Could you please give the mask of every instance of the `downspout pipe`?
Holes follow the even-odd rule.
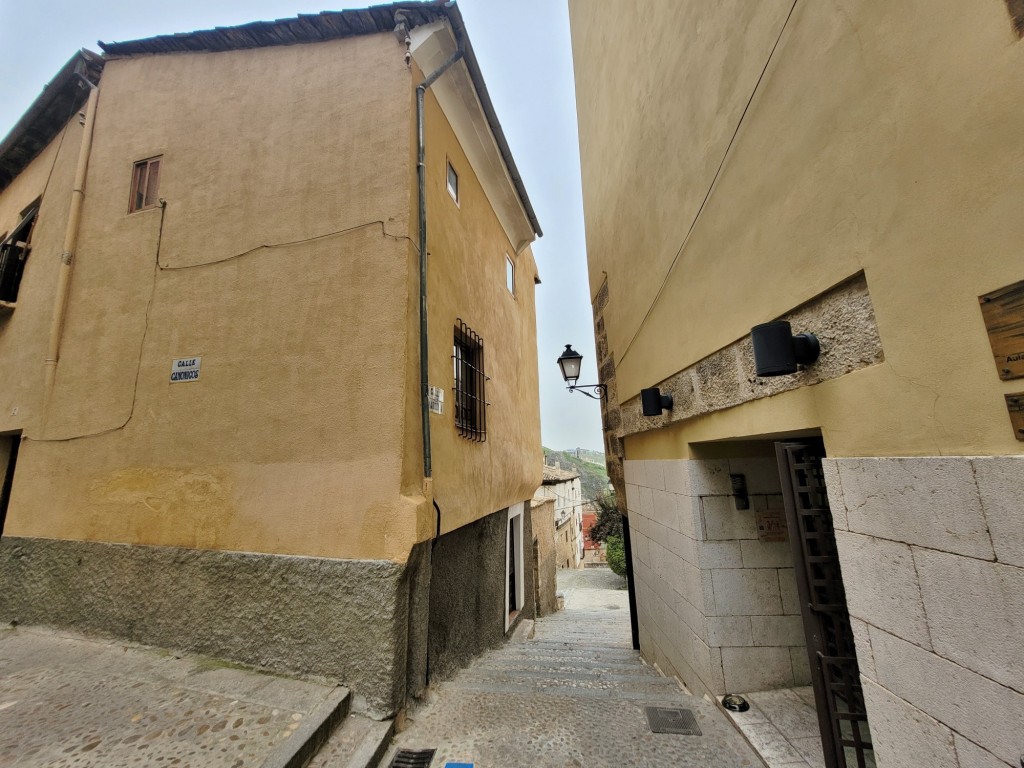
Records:
[[[83,86],[90,89],[85,112],[84,127],[76,169],[68,219],[61,257],[57,287],[45,361],[44,418],[45,420],[55,381],[61,337],[65,319],[74,255],[77,247],[84,196],[84,189],[94,130],[96,109],[98,100],[98,86],[80,74],[79,79]]]
[[[425,93],[448,69],[464,56],[461,43],[457,50],[416,87],[417,128],[417,161],[419,234],[418,238],[420,278],[419,283],[420,330],[420,373],[424,477],[428,481],[432,476],[432,466],[429,411],[427,299],[427,232],[425,158]]]

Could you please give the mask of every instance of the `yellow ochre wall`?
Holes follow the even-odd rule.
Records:
[[[76,116],[56,137],[0,194],[0,235],[6,236],[21,220],[21,212],[46,191],[31,239],[32,248],[21,282],[15,311],[0,315],[0,433],[19,431],[37,423],[40,416],[44,378],[43,362],[53,309],[53,304],[74,176],[83,130]]]
[[[542,463],[536,346],[535,280],[537,269],[530,247],[517,255],[492,208],[449,123],[430,90],[425,99],[428,247],[428,327],[430,331],[429,376],[431,385],[445,389],[444,414],[431,416],[431,438],[433,457],[433,495],[441,511],[441,532],[448,532],[490,513],[531,498],[541,482]],[[453,332],[459,317],[483,339],[488,408],[486,442],[474,442],[458,435],[454,420]],[[450,159],[459,176],[459,204],[447,193],[447,163]],[[514,297],[506,288],[506,253],[515,261],[516,291]],[[414,66],[414,85],[422,81],[424,75]]]
[[[103,76],[78,249],[52,406],[43,431],[40,422],[42,366],[70,181],[81,129],[74,122],[46,198],[19,306],[0,333],[1,429],[26,429],[5,534],[332,557],[405,559],[413,543],[429,533],[434,511],[420,493],[420,470],[406,459],[420,450],[406,422],[404,369],[411,365],[409,209],[410,75],[394,35],[382,34],[314,44],[237,51],[146,56],[108,62]],[[127,214],[133,161],[162,154],[160,191],[167,207]],[[0,198],[0,219],[42,189],[52,146]],[[201,355],[201,378],[194,383],[169,383],[171,360]]]
[[[1015,454],[1024,449],[1011,430],[1003,394],[1024,390],[1024,383],[999,381],[976,297],[1024,278],[1024,221],[1021,217],[1024,118],[1018,96],[1024,46],[1014,34],[1004,0],[798,1],[727,157],[726,149],[793,3],[789,0],[710,2],[644,0],[629,5],[570,0],[591,290],[595,296],[607,275],[610,299],[604,315],[621,402],[749,333],[751,326],[780,316],[863,270],[873,302],[885,361],[835,379],[627,438],[627,458],[686,458],[692,443],[821,428],[830,456]],[[725,162],[692,233],[687,233],[725,155]]]

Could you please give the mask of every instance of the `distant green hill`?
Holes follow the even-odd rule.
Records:
[[[580,473],[582,493],[584,500],[592,500],[607,490],[609,482],[603,456],[600,452],[581,450],[580,454],[586,458],[577,458],[575,449],[571,451],[556,451],[544,447],[545,464],[552,465],[557,461],[562,469],[570,469]]]

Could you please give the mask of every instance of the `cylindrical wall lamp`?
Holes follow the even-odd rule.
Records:
[[[820,344],[815,335],[808,333],[792,335],[791,324],[783,319],[754,326],[751,332],[756,373],[760,377],[769,377],[793,374],[798,371],[798,365],[810,365],[816,361],[820,353]]]
[[[643,415],[649,417],[656,416],[660,416],[663,410],[671,410],[673,406],[673,400],[671,394],[661,394],[658,387],[644,389],[640,390],[642,409]]]

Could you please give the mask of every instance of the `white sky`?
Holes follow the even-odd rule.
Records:
[[[543,444],[554,449],[581,447],[602,450],[598,402],[566,391],[555,361],[568,342],[585,357],[580,382],[597,383],[585,250],[573,76],[566,0],[458,0],[494,105],[545,235],[533,245],[543,283],[537,289],[538,343]],[[50,79],[75,51],[83,47],[99,52],[96,40],[112,42],[352,7],[365,7],[382,2],[338,0],[339,5],[328,5],[330,0],[248,0],[244,2],[211,2],[207,0],[101,0],[92,4],[74,0],[0,1],[0,136],[5,136]]]

